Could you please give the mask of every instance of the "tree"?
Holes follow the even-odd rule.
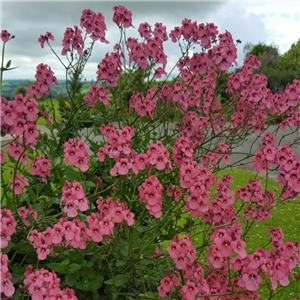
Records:
[[[300,39],[297,44],[293,44],[290,50],[284,54],[280,56],[278,50],[278,46],[273,44],[269,45],[259,42],[258,44],[254,45],[250,43],[247,43],[244,48],[245,58],[252,54],[258,57],[261,62],[260,68],[256,70],[256,73],[261,73],[267,76],[268,80],[268,87],[273,91],[284,88],[287,84],[292,82],[299,75],[300,67]],[[298,68],[297,66],[297,58],[298,60]],[[298,69],[298,74],[296,70]]]
[[[281,56],[280,55],[279,64],[279,69],[282,70],[291,70],[296,71],[298,77],[300,74],[300,39],[295,43],[293,43],[288,51]]]
[[[265,43],[259,42],[258,44],[254,45],[250,43],[246,43],[244,47],[245,58],[246,58],[251,54],[252,54],[258,57],[262,64],[261,65],[260,70],[264,70],[268,68],[278,68],[279,58],[278,46],[276,45],[270,44],[272,45],[266,45]]]

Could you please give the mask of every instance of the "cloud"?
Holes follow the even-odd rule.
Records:
[[[262,3],[242,1],[238,2],[228,1],[111,1],[53,1],[49,2],[43,1],[19,1],[9,1],[2,2],[2,26],[17,37],[7,44],[6,59],[12,59],[12,65],[20,67],[15,71],[5,73],[5,78],[27,78],[31,79],[34,77],[36,65],[42,62],[50,65],[58,78],[64,78],[65,72],[48,47],[42,50],[37,40],[40,35],[49,30],[55,37],[55,41],[51,43],[59,56],[61,49],[61,41],[66,27],[71,27],[79,24],[81,13],[84,8],[89,8],[96,12],[101,12],[104,16],[108,28],[107,39],[112,43],[108,45],[99,43],[95,44],[94,52],[90,59],[85,75],[87,79],[95,78],[96,67],[107,51],[111,51],[113,46],[119,40],[119,30],[112,20],[113,12],[111,7],[122,4],[132,11],[134,29],[127,30],[127,36],[137,37],[137,30],[140,22],[147,22],[152,25],[157,22],[162,22],[169,31],[175,26],[180,25],[184,17],[200,23],[213,22],[218,26],[221,33],[227,30],[232,33],[233,38],[242,40],[243,44],[238,46],[238,61],[241,65],[243,58],[243,47],[246,42],[256,43],[261,42],[280,44],[280,50],[288,50],[289,46],[299,38],[298,26],[294,26],[299,20],[295,4],[287,2],[281,3],[266,2]],[[177,61],[179,54],[177,46],[169,42],[164,46],[170,63]]]
[[[135,30],[131,29],[128,30],[128,36],[133,36],[138,37],[136,32],[139,24],[146,21],[152,25],[157,22],[163,22],[170,31],[174,26],[180,25],[181,21],[186,17],[194,20],[204,18],[211,11],[216,11],[222,7],[226,3],[208,2],[163,2],[146,1],[140,2],[121,2],[117,1],[103,2],[74,1],[66,2],[57,1],[47,2],[42,1],[36,2],[22,1],[24,2],[15,2],[11,1],[2,3],[3,19],[3,27],[16,36],[15,40],[10,42],[7,46],[7,55],[20,69],[16,72],[8,72],[4,78],[33,78],[36,65],[42,61],[52,67],[58,77],[63,76],[64,72],[56,61],[53,61],[50,50],[46,47],[42,50],[37,40],[39,36],[47,31],[51,31],[56,40],[52,44],[55,51],[60,55],[61,49],[61,41],[66,27],[71,27],[76,24],[79,24],[81,13],[84,8],[89,8],[96,12],[100,11],[105,16],[105,20],[108,28],[107,35],[107,39],[111,41],[111,45],[98,44],[95,46],[94,53],[91,58],[91,62],[99,63],[107,51],[111,51],[114,44],[118,41],[119,35],[119,31],[116,25],[112,21],[113,12],[112,7],[120,4],[124,5],[132,11]],[[89,78],[95,77],[95,71],[92,73],[86,72]],[[175,47],[167,47],[171,50]]]

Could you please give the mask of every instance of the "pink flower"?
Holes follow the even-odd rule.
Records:
[[[240,285],[241,286],[246,288],[247,290],[252,291],[257,291],[262,280],[262,277],[258,274],[257,270],[250,269],[246,271],[248,272],[244,274],[243,274],[239,283]]]
[[[44,48],[44,43],[50,39],[50,40],[54,41],[54,37],[51,32],[46,32],[46,34],[44,35],[40,35],[39,39],[37,40],[40,42],[41,46],[41,48]]]
[[[184,285],[180,291],[181,296],[182,294],[183,299],[195,299],[196,295],[200,292],[200,290],[196,285],[194,282],[188,280],[185,285]]]
[[[217,246],[219,253],[220,251],[220,256],[224,257],[228,257],[232,255],[233,252],[232,241],[231,237],[225,234],[224,236],[215,238],[214,243],[215,241],[216,248]]]
[[[47,256],[50,252],[50,250],[46,244],[42,244],[42,246],[41,244],[37,250],[38,258],[40,260],[45,260]]]
[[[7,42],[9,39],[11,35],[11,34],[6,31],[8,30],[2,30],[0,36],[0,37],[3,42]]]
[[[113,21],[114,22],[119,26],[123,25],[125,29],[126,28],[130,28],[128,27],[132,26],[132,13],[128,9],[121,5],[117,6],[114,6],[113,8],[114,12]]]

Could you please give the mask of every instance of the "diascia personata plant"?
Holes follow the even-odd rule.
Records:
[[[295,131],[300,124],[300,82],[296,79],[279,94],[272,94],[267,87],[266,76],[253,72],[261,63],[251,54],[238,72],[230,74],[227,69],[237,60],[237,47],[229,31],[221,33],[213,23],[199,23],[184,19],[179,26],[169,30],[161,23],[136,25],[140,38],[127,37],[128,28],[133,28],[132,13],[123,6],[115,6],[113,19],[120,31],[119,43],[95,67],[96,80],[84,92],[80,87],[80,78],[96,43],[110,43],[106,39],[107,29],[104,16],[89,9],[83,10],[78,25],[67,28],[62,39],[62,52],[57,54],[52,46],[58,38],[47,32],[38,38],[41,48],[49,47],[65,69],[67,97],[57,100],[52,97],[51,87],[58,84],[54,69],[42,62],[36,67],[35,82],[28,87],[26,95],[19,94],[11,101],[1,97],[1,135],[11,138],[1,147],[1,299],[65,300],[70,299],[224,299],[272,299],[276,292],[289,285],[299,284],[299,275],[295,271],[300,261],[300,244],[296,241],[285,241],[281,228],[269,228],[270,240],[264,248],[247,250],[247,236],[251,234],[251,228],[269,219],[273,210],[290,201],[295,201],[300,192],[300,159],[294,153],[291,145],[283,144],[282,139],[276,141],[276,131],[268,131],[270,122],[279,117],[283,120],[279,125],[283,130],[287,127]],[[258,171],[256,176],[250,173],[248,183],[233,191],[231,187],[234,179],[229,175],[218,176],[219,171],[238,166],[244,161]],[[258,151],[243,153],[239,161],[231,161],[235,151],[253,133],[257,134]],[[164,50],[166,43],[177,45],[182,55],[175,66],[169,66],[168,57]],[[10,60],[4,68],[4,47],[13,37],[4,29],[0,35],[3,42],[1,75],[10,68]],[[278,192],[267,189],[270,173],[277,173]],[[41,132],[37,124],[42,117],[45,121],[50,133]],[[220,92],[227,92],[229,100],[221,103]],[[265,178],[265,185],[258,176],[259,171]],[[59,100],[60,111],[55,110]],[[296,138],[292,144],[300,143]]]

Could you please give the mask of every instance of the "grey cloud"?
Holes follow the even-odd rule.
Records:
[[[259,17],[244,11],[243,3],[223,2],[183,1],[179,2],[173,1],[128,1],[93,2],[85,1],[65,1],[11,2],[2,2],[2,28],[16,35],[16,39],[7,45],[7,56],[12,55],[14,65],[27,67],[23,74],[19,69],[14,76],[12,71],[4,77],[9,78],[16,76],[22,76],[22,78],[33,78],[36,65],[42,62],[49,64],[59,77],[63,76],[64,70],[54,58],[50,50],[46,47],[42,50],[37,40],[40,34],[50,31],[54,35],[56,40],[51,43],[56,51],[60,55],[62,38],[66,27],[71,27],[79,24],[81,13],[84,8],[89,8],[96,12],[101,12],[104,16],[108,28],[107,39],[112,43],[108,45],[97,43],[94,52],[90,60],[88,69],[92,70],[92,64],[95,64],[95,71],[86,73],[87,78],[94,78],[97,66],[107,51],[111,51],[113,46],[119,40],[119,31],[117,27],[112,21],[113,12],[112,7],[116,5],[123,5],[132,11],[134,29],[127,29],[127,36],[137,36],[137,30],[140,22],[147,22],[152,25],[156,22],[162,22],[169,31],[175,26],[180,25],[182,20],[186,18],[200,22],[213,22],[219,26],[221,33],[226,29],[232,33],[234,39],[240,39],[244,42],[249,41],[253,42],[264,41],[267,35],[264,25]],[[177,47],[171,43],[167,43],[165,49],[168,56],[174,58],[178,51]],[[243,46],[239,46],[239,63],[243,56],[242,50]],[[26,57],[26,60],[18,59],[18,57]]]

